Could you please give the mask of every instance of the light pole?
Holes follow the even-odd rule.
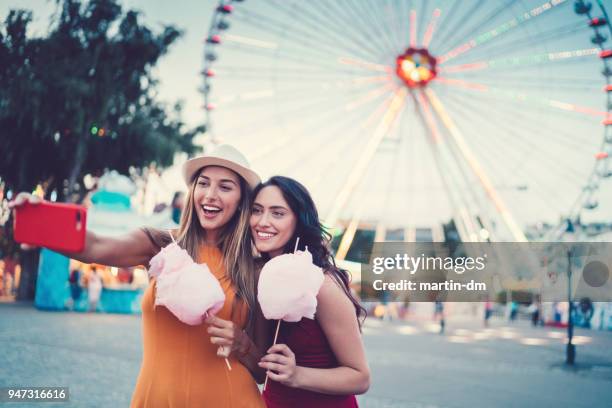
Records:
[[[573,365],[575,361],[575,346],[572,342],[573,332],[573,317],[572,286],[572,259],[573,249],[571,243],[567,250],[568,271],[567,269],[568,279],[568,332],[567,330],[568,340],[566,350],[566,365]],[[575,230],[572,221],[568,219],[567,222],[566,234],[571,234],[570,237],[574,239]]]

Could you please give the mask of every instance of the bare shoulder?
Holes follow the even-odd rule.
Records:
[[[341,283],[332,277],[327,271],[324,275],[324,280],[317,296],[318,305],[319,305],[317,309],[324,309],[333,308],[344,305],[350,305],[352,309],[352,304],[345,291],[341,286]]]

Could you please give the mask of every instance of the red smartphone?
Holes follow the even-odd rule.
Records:
[[[14,220],[14,238],[16,242],[49,248],[54,250],[70,252],[79,252],[83,250],[85,244],[87,208],[79,205],[66,203],[56,203],[44,201],[38,204],[27,203],[16,208]]]

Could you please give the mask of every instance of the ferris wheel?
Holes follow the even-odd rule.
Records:
[[[309,188],[327,225],[355,229],[365,225],[375,230],[377,239],[384,240],[392,230],[441,224],[451,219],[463,241],[525,241],[524,226],[540,222],[558,223],[560,219],[598,220],[612,217],[611,160],[612,150],[612,30],[603,1],[537,0],[514,1],[440,0],[337,0],[296,0],[238,1],[220,0],[214,12],[204,51],[203,89],[208,133],[212,143],[227,142],[241,148],[264,176],[279,174],[295,177]]]

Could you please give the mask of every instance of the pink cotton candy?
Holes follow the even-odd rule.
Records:
[[[316,297],[323,282],[324,276],[322,269],[312,263],[312,254],[307,250],[274,257],[265,264],[261,272],[258,285],[258,299],[264,315],[267,319],[284,320],[290,322],[298,322],[304,317],[313,319],[316,311],[317,301]]]
[[[157,279],[156,285],[155,306],[164,306],[182,322],[191,325],[201,324],[208,316],[216,314],[224,304],[225,295],[218,281],[212,274],[206,264],[196,264],[186,251],[179,247],[176,243],[172,243],[161,250],[150,262],[149,274]]]

